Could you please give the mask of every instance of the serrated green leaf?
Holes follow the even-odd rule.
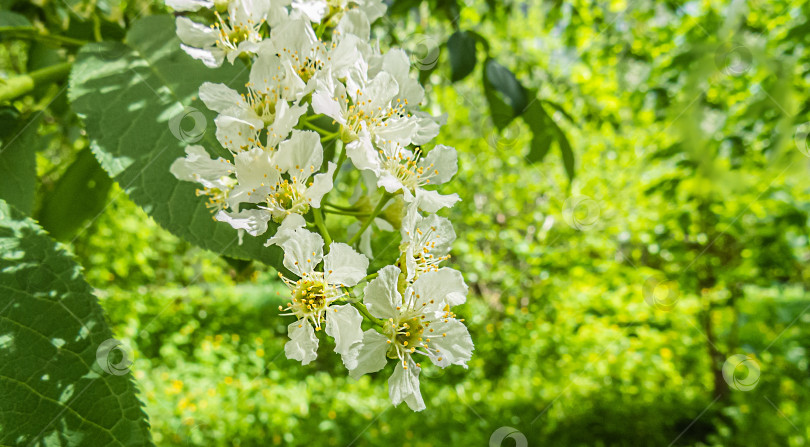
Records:
[[[53,189],[44,195],[37,217],[40,224],[45,229],[57,240],[65,240],[71,237],[84,223],[93,218],[103,211],[112,181],[106,173],[99,165],[89,148],[80,152],[75,159],[56,183]],[[76,206],[74,198],[81,198],[81,206]]]
[[[19,113],[12,107],[2,107],[0,111],[0,151],[0,199],[5,200],[26,214],[31,214],[34,203],[34,195],[36,188],[36,162],[37,136],[41,115],[37,115],[27,121],[22,120]]]
[[[476,38],[470,34],[464,31],[457,31],[448,38],[447,43],[451,68],[451,81],[456,82],[463,79],[473,71],[476,65]]]
[[[203,145],[211,154],[226,155],[215,137],[214,115],[197,97],[199,87],[204,81],[225,83],[234,88],[244,85],[249,71],[243,67],[226,64],[220,69],[210,69],[184,53],[175,34],[174,19],[169,16],[150,16],[135,22],[127,35],[126,44],[108,43],[86,45],[79,54],[71,76],[69,93],[74,109],[84,120],[93,151],[103,168],[122,186],[129,196],[160,224],[173,233],[201,247],[235,258],[256,260],[275,266],[280,266],[281,252],[276,248],[263,247],[264,238],[245,237],[243,245],[238,243],[237,232],[226,224],[213,221],[211,212],[205,207],[205,197],[196,197],[194,184],[177,180],[169,171],[170,165],[184,154],[185,143],[174,136],[168,122],[191,106],[206,117],[206,127],[201,139],[191,143]],[[267,237],[274,233],[276,226],[271,224]]]
[[[127,363],[118,350],[103,350],[115,343],[102,311],[80,271],[79,265],[32,220],[0,200],[0,351],[0,445],[123,446],[151,445],[149,426],[128,371],[121,367]],[[103,356],[99,362],[99,347]]]

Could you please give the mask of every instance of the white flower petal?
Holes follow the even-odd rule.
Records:
[[[398,362],[393,374],[389,379],[389,396],[394,406],[398,406],[401,402],[405,402],[412,411],[421,411],[426,408],[420,392],[419,381],[419,374],[421,370],[411,359],[406,370],[401,362]]]
[[[195,22],[185,17],[179,16],[176,20],[176,32],[180,40],[185,44],[198,49],[213,45],[218,40],[218,32],[217,30]]]
[[[328,335],[334,338],[336,346],[334,350],[342,356],[349,354],[351,348],[362,340],[363,336],[361,325],[363,318],[358,311],[350,304],[344,305],[334,305],[329,307],[326,311],[326,323],[325,330]]]
[[[234,90],[224,84],[205,82],[200,86],[199,93],[200,98],[206,105],[210,109],[222,114],[229,109],[240,106],[244,103],[242,97]]]
[[[275,147],[289,135],[293,128],[297,125],[300,118],[306,112],[307,108],[305,105],[301,106],[291,106],[285,101],[279,101],[276,106],[275,118],[273,122],[267,125],[268,138],[267,147]]]
[[[375,372],[381,370],[387,363],[386,353],[389,346],[387,337],[372,329],[365,331],[361,342],[353,347],[348,355],[344,356],[344,363],[349,370],[349,375],[356,380],[365,374]]]
[[[450,268],[445,267],[435,271],[425,272],[419,276],[412,286],[413,292],[418,296],[417,303],[424,303],[434,300],[434,306],[443,302],[451,306],[455,306],[465,302],[468,288],[464,281],[462,274],[458,271]],[[422,305],[418,304],[418,308]]]
[[[225,57],[225,53],[221,50],[216,48],[210,49],[204,49],[198,48],[184,44],[181,44],[181,48],[190,56],[194,59],[202,61],[208,68],[217,68],[221,66]]]
[[[440,320],[432,322],[430,328],[434,330],[429,343],[429,352],[431,360],[434,364],[443,368],[453,364],[460,365],[467,369],[466,362],[470,360],[474,346],[470,335],[464,324],[458,320],[454,319]]]
[[[290,139],[279,144],[279,148],[273,160],[281,170],[299,178],[307,178],[319,169],[320,169],[323,158],[323,150],[318,132],[294,130]]]
[[[311,325],[306,320],[299,320],[288,325],[288,335],[290,339],[285,345],[286,358],[301,361],[304,366],[317,358],[318,340]]]
[[[185,148],[186,157],[179,158],[174,161],[170,167],[170,171],[174,176],[180,180],[199,183],[206,187],[218,187],[222,185],[222,178],[227,177],[234,171],[235,167],[223,158],[212,159],[204,148],[198,145],[190,145]]]
[[[165,5],[177,11],[196,11],[202,8],[211,8],[215,5],[213,1],[203,0],[165,0]]]
[[[336,168],[336,164],[330,161],[327,165],[327,171],[314,176],[311,186],[308,187],[304,194],[308,198],[310,206],[314,208],[320,208],[322,197],[333,188],[333,176]]]
[[[380,173],[380,163],[379,156],[373,146],[369,135],[365,127],[365,123],[362,123],[360,133],[357,139],[351,142],[346,145],[346,152],[353,165],[360,170],[369,170],[375,173]]]
[[[437,145],[419,162],[419,166],[428,172],[433,173],[438,171],[438,174],[434,174],[431,178],[431,184],[442,184],[447,182],[457,173],[458,167],[458,160],[456,151],[454,148],[443,145]]]
[[[440,195],[437,191],[418,188],[416,190],[416,202],[421,210],[430,213],[434,213],[445,207],[450,208],[461,198],[455,193],[447,195]]]
[[[366,275],[369,262],[367,257],[357,252],[347,244],[335,242],[331,244],[329,253],[324,256],[324,274],[326,279],[329,284],[341,284],[347,286],[353,286],[360,282]]]
[[[365,289],[363,301],[372,315],[378,318],[385,319],[398,317],[399,313],[396,308],[402,305],[402,295],[398,292],[397,287],[401,270],[395,266],[390,265],[383,268],[378,271],[378,277],[371,281]]]
[[[319,264],[323,257],[323,239],[319,234],[303,229],[299,229],[295,231],[293,236],[286,240],[281,244],[284,254],[283,264],[291,271],[299,276],[313,272],[314,267]]]
[[[266,232],[268,228],[268,222],[271,218],[270,213],[264,210],[250,209],[252,210],[244,210],[235,213],[231,213],[221,210],[214,216],[217,221],[228,223],[235,229],[242,230],[253,236],[257,236]]]
[[[295,236],[296,230],[303,229],[306,225],[305,219],[300,214],[290,214],[284,219],[273,237],[267,240],[265,246],[276,245],[281,246],[286,241]]]
[[[312,107],[316,114],[322,114],[327,116],[342,124],[346,123],[341,105],[333,96],[331,92],[326,91],[322,89],[317,89],[312,96]]]

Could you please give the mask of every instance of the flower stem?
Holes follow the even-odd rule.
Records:
[[[334,208],[338,210],[350,212],[355,212],[359,210],[359,207],[353,206],[349,206],[339,205],[329,202],[321,202],[323,203],[327,206]]]
[[[380,273],[376,272],[366,276],[363,280],[364,281],[370,281],[378,276],[379,274]]]
[[[81,46],[89,43],[88,41],[76,39],[70,37],[43,33],[31,27],[26,26],[24,27],[16,27],[4,28],[3,33],[7,36],[13,38],[34,40],[48,42],[54,44],[62,44],[72,46]]]
[[[331,214],[350,216],[363,217],[370,215],[367,213],[365,213],[357,211],[347,211],[335,209],[328,209],[324,208],[323,212]]]
[[[385,205],[393,196],[393,194],[386,192],[379,201],[374,209],[363,224],[356,234],[349,240],[348,245],[352,246],[359,241],[362,235],[365,231],[371,224],[376,216],[380,214]]]
[[[351,304],[367,319],[374,324],[380,327],[383,327],[383,321],[371,315],[366,307],[363,303],[359,302],[352,302]]]
[[[314,221],[320,233],[324,239],[324,251],[328,254],[332,240],[326,227],[324,223],[323,213],[320,208],[313,208]]]
[[[52,82],[60,81],[68,75],[72,66],[72,62],[64,62],[25,74],[12,77],[8,79],[0,85],[0,102],[13,99],[26,94],[31,91],[38,85],[43,85]]]
[[[335,144],[336,144],[339,155],[337,165],[335,170],[333,174],[333,184],[336,179],[339,172],[343,164],[347,158],[347,154],[342,140],[337,140]],[[337,131],[336,134],[337,136]]]

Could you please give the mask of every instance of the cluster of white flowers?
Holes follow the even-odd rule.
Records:
[[[419,387],[419,353],[437,366],[466,365],[474,347],[467,329],[450,309],[466,301],[467,287],[460,272],[440,265],[447,259],[455,234],[450,221],[433,213],[457,203],[457,194],[442,195],[431,187],[448,181],[457,173],[457,151],[441,144],[423,150],[438,134],[443,121],[419,109],[425,91],[410,74],[409,57],[399,48],[384,52],[370,42],[371,24],[386,11],[380,0],[167,0],[168,5],[186,14],[177,17],[177,32],[187,53],[212,68],[239,59],[250,66],[249,81],[241,92],[222,84],[204,83],[198,94],[207,107],[216,112],[216,137],[231,157],[214,159],[199,144],[186,147],[186,156],[175,161],[170,170],[179,179],[200,184],[198,195],[206,195],[215,219],[256,237],[276,229],[266,243],[283,249],[283,264],[292,276],[280,275],[290,290],[290,302],[280,310],[296,319],[288,327],[287,357],[307,364],[316,358],[322,324],[352,377],[381,370],[391,358],[397,362],[389,381],[389,395],[395,406],[404,401],[416,412],[425,408]],[[394,231],[400,226],[399,256],[375,273],[368,272],[373,230]],[[324,200],[338,180],[355,182],[352,204],[337,205]],[[332,242],[324,215],[358,220],[346,229],[347,243]],[[346,160],[362,173],[355,175]],[[335,128],[325,131],[324,120]],[[336,150],[325,153],[324,145]]]

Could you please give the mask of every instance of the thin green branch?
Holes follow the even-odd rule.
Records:
[[[359,217],[365,217],[370,215],[368,213],[360,212],[355,212],[324,208],[323,210],[325,213],[339,215]]]
[[[319,231],[319,232],[324,239],[325,245],[324,251],[328,254],[332,240],[326,227],[324,221],[323,214],[320,208],[313,208],[313,212],[315,224]]]
[[[56,44],[61,44],[73,46],[82,46],[90,42],[84,40],[63,36],[43,33],[32,27],[5,27],[0,29],[0,33],[7,37],[41,41]]]
[[[372,316],[364,304],[360,302],[352,302],[351,304],[367,319],[374,324],[382,328],[384,325],[384,321],[373,316]]]
[[[33,90],[37,85],[41,85],[56,81],[60,81],[68,75],[72,66],[72,62],[64,62],[25,74],[12,77],[8,79],[4,82],[0,82],[0,102],[14,99],[18,97],[26,94]]]
[[[387,202],[393,197],[393,194],[385,192],[378,203],[356,234],[349,240],[348,245],[352,246],[358,242],[365,231],[371,224],[375,218],[379,215],[382,210]]]

